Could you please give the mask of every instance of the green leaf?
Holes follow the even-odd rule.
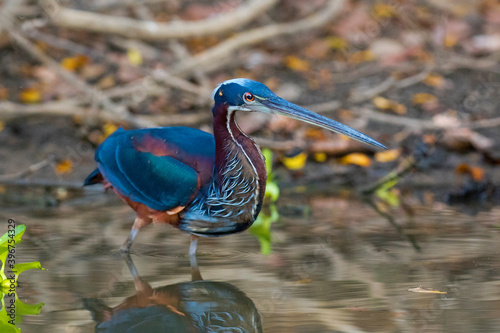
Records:
[[[9,245],[17,246],[22,241],[21,237],[22,237],[26,229],[26,225],[17,225],[14,230],[13,236],[14,237],[10,237],[8,231],[2,236],[0,238],[0,260],[2,264],[0,271],[0,276],[1,280],[5,280],[6,276],[4,272],[5,270],[5,265],[6,259],[8,255]],[[14,239],[14,242],[10,241]]]
[[[19,225],[15,227],[14,237],[12,239],[7,231],[5,234],[0,237],[0,254],[4,253],[2,252],[8,250],[9,240],[14,239],[15,241],[15,245],[19,244],[22,241],[21,238],[24,233],[26,229],[26,225]]]
[[[275,222],[279,219],[279,214],[274,204],[270,204],[270,213],[269,215],[262,212],[250,228],[249,231],[256,236],[260,243],[261,247],[261,254],[267,255],[271,253],[271,245],[272,241],[271,232],[271,224]]]
[[[7,322],[0,322],[0,332],[7,333],[17,333],[22,331],[17,327]]]
[[[16,276],[16,281],[21,273],[27,270],[34,269],[45,270],[45,269],[41,267],[41,265],[39,261],[35,261],[33,262],[25,263],[15,264],[12,269],[13,272]]]
[[[269,197],[271,201],[271,202],[275,202],[278,199],[280,192],[278,185],[273,181],[268,181],[266,185],[265,197]]]
[[[46,303],[30,304],[24,303],[18,299],[16,294],[16,299],[15,303],[16,307],[16,317],[18,316],[31,315],[36,315],[40,314],[42,308],[45,304]],[[18,322],[21,322],[20,318]],[[17,324],[17,319],[16,322]]]
[[[266,148],[262,152],[263,155],[265,160],[265,164],[267,172],[268,182],[270,179],[271,181],[273,176],[272,174],[273,158],[273,154],[271,150]]]
[[[14,325],[10,324],[9,321],[12,320],[8,315],[6,310],[4,297],[2,297],[1,300],[2,308],[0,312],[0,332],[10,333],[14,333],[21,332],[19,328]]]
[[[397,194],[390,190],[384,190],[378,189],[375,193],[377,197],[386,202],[390,205],[394,207],[398,207],[400,204],[399,198]]]

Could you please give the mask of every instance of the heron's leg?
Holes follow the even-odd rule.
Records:
[[[199,236],[192,235],[192,237],[189,250],[190,263],[192,271],[192,279],[193,281],[202,280],[201,274],[198,267],[196,255],[198,240],[199,240]]]
[[[135,280],[136,278],[140,278],[136,267],[135,266],[134,262],[133,262],[129,253],[124,253],[123,252],[122,257],[126,264],[128,268],[130,273],[134,279]]]
[[[129,253],[134,240],[138,233],[140,229],[150,224],[153,221],[149,218],[145,219],[138,216],[137,216],[135,220],[130,233],[128,237],[119,250],[123,253]]]
[[[122,253],[122,257],[125,262],[134,281],[134,285],[137,292],[136,299],[144,301],[149,300],[153,292],[152,287],[145,281],[140,277],[136,267],[129,253]]]
[[[136,229],[132,228],[130,233],[126,240],[121,247],[120,250],[122,253],[126,253],[126,254],[130,253],[130,249],[136,236],[138,233],[139,229]]]

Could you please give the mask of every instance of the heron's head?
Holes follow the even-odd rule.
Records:
[[[385,146],[376,141],[364,134],[338,122],[320,115],[289,102],[273,93],[270,89],[263,84],[249,79],[239,78],[226,81],[221,84],[214,90],[212,95],[216,106],[220,104],[228,104],[228,111],[257,111],[272,114],[279,114],[321,127],[347,136],[353,139],[381,148],[386,148]]]

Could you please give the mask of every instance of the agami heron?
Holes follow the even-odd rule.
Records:
[[[376,147],[385,148],[382,144],[349,127],[291,103],[279,97],[263,84],[252,80],[239,78],[223,82],[213,92],[213,135],[196,129],[185,127],[172,127],[129,130],[119,129],[107,138],[97,149],[95,155],[98,168],[87,177],[85,185],[103,182],[106,188],[112,188],[117,195],[136,211],[137,215],[129,236],[121,248],[123,252],[128,252],[139,230],[153,222],[169,224],[193,235],[190,250],[191,258],[195,255],[198,236],[213,237],[231,234],[242,231],[250,227],[260,212],[265,193],[266,181],[265,163],[258,145],[240,129],[235,120],[236,111],[248,112],[253,111],[283,115],[333,131]]]

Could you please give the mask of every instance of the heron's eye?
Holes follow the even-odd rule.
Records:
[[[252,94],[248,92],[247,91],[244,95],[244,99],[248,102],[251,102],[255,100],[255,96]]]

